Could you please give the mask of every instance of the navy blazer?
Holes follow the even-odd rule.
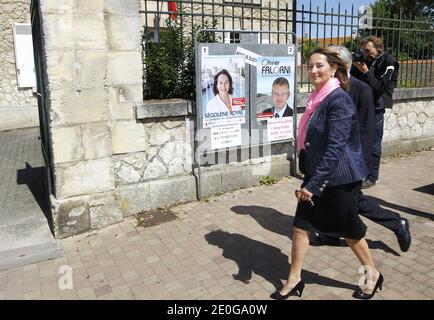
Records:
[[[342,185],[362,180],[367,176],[368,172],[363,158],[360,140],[357,110],[353,102],[347,93],[342,88],[337,88],[326,97],[311,117],[307,125],[307,129],[305,143],[305,160],[306,174],[305,181],[307,181],[305,188],[316,196],[320,196],[325,187],[330,186]]]
[[[374,99],[371,87],[364,82],[352,76],[349,78],[349,88],[348,93],[357,108],[359,121],[360,139],[365,163],[369,171],[371,171],[372,165],[372,148],[374,141],[375,127],[376,123],[375,118],[375,112]]]

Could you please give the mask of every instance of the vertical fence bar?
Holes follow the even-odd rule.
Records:
[[[270,32],[271,28],[271,1],[269,1],[268,6],[268,15],[269,21],[268,19],[269,23],[268,29]],[[271,38],[271,33],[268,33],[268,41],[270,45],[272,43]]]
[[[425,69],[425,75],[424,79],[425,79],[423,86],[427,86],[428,76],[428,58],[432,59],[429,54],[429,44],[428,44],[426,52],[423,56]],[[427,34],[429,38],[430,34],[428,27],[426,30],[424,28],[424,31],[428,31],[426,32]],[[427,20],[426,22],[426,26],[429,26],[429,22]]]
[[[433,63],[434,49],[434,37],[432,35],[431,31],[430,31],[431,37],[431,54],[429,55],[430,71],[430,76],[429,81],[430,79],[430,84],[431,86],[433,81],[432,68]],[[429,24],[428,26],[428,30],[430,30],[429,27]]]
[[[340,1],[338,4],[338,22],[337,37],[337,41],[336,45],[340,45],[339,40],[340,42],[340,18],[341,14],[340,9]]]
[[[263,9],[262,2],[261,0],[260,15],[260,31],[263,31]],[[259,36],[260,38],[260,42],[262,45],[263,39],[263,35],[261,32]]]
[[[415,43],[412,43],[411,48],[412,48],[411,61],[412,68],[411,69],[411,81],[415,81],[413,77],[414,65],[415,49]],[[411,21],[410,23],[412,24]]]
[[[329,46],[331,42],[332,44],[333,42],[333,29],[334,29],[333,25],[333,21],[334,15],[333,17],[334,12],[334,8],[331,8],[330,21],[329,23],[330,27],[330,42],[327,44],[325,45]]]
[[[407,37],[407,49],[406,66],[406,72],[405,83],[407,83],[408,77],[409,68],[410,50],[410,44],[408,39],[410,39],[411,38]],[[407,23],[405,23],[404,26],[405,29],[407,27]],[[406,32],[407,36],[409,35],[407,30]],[[410,14],[410,20],[411,18],[411,12]],[[406,20],[403,21],[407,22]]]
[[[324,22],[323,27],[323,47],[325,47],[326,30],[326,22],[327,14],[326,7],[326,3],[324,0],[324,7],[323,22]]]
[[[235,29],[235,5],[233,5],[232,8],[232,24],[230,29]],[[232,40],[232,38],[233,36],[235,41],[235,34],[232,32],[230,32],[229,35],[229,41],[231,44]]]
[[[306,63],[305,58],[306,60],[305,54],[304,27],[304,4],[302,4],[301,19],[301,31],[302,29],[301,38],[301,54],[302,58],[301,67],[301,73],[300,71],[301,77],[301,86],[303,86],[304,82],[304,76],[303,78],[304,73],[303,71],[305,63]]]

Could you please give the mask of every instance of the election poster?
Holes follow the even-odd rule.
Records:
[[[241,146],[242,142],[241,128],[241,124],[239,122],[238,124],[227,125],[227,124],[223,125],[219,125],[211,127],[211,149],[219,149],[232,147]]]
[[[246,122],[245,69],[245,64],[244,57],[239,55],[221,55],[217,56],[209,55],[202,55],[201,82],[201,111],[203,128],[211,128],[215,126],[242,124]]]
[[[279,57],[263,56],[258,59],[257,64],[257,75],[256,112],[256,120],[267,132],[268,142],[275,141],[293,139],[293,117],[294,103],[295,77],[295,56],[289,56]]]

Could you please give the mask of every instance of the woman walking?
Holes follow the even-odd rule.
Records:
[[[318,48],[309,55],[309,78],[315,89],[309,97],[306,110],[301,119],[298,131],[297,149],[299,154],[300,168],[305,177],[300,189],[295,192],[298,202],[293,228],[293,236],[290,273],[283,288],[273,293],[272,298],[281,300],[293,295],[301,296],[304,288],[304,283],[301,277],[302,264],[309,248],[309,233],[315,229],[325,233],[332,233],[344,238],[366,271],[366,283],[361,285],[361,289],[353,293],[353,297],[360,299],[370,299],[382,285],[383,277],[377,270],[372,259],[365,237],[366,227],[358,215],[357,197],[362,185],[362,180],[367,176],[368,171],[364,163],[359,135],[357,110],[351,99],[345,91],[348,85],[348,78],[345,65],[335,51],[325,48]]]

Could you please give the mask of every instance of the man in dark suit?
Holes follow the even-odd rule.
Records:
[[[370,86],[354,77],[350,76],[349,80],[349,89],[348,93],[356,106],[358,111],[360,136],[364,160],[367,167],[371,173],[372,165],[372,148],[376,127],[374,98],[372,90]],[[408,220],[400,217],[400,215],[395,212],[381,208],[379,205],[369,201],[361,191],[358,198],[359,214],[387,228],[395,233],[401,250],[404,252],[408,251],[411,243],[411,235],[409,231],[409,227]],[[312,242],[315,244],[339,244],[339,238],[333,236],[316,233],[312,233]],[[346,47],[332,47],[346,64],[349,71],[352,64],[352,55]]]
[[[375,107],[376,128],[372,148],[372,166],[369,174],[363,182],[362,188],[369,188],[375,185],[379,177],[379,171],[381,156],[381,146],[384,128],[384,121],[385,109],[393,107],[393,94],[398,78],[399,65],[395,58],[385,49],[382,39],[375,36],[369,36],[361,39],[361,45],[363,53],[363,61],[353,61],[353,67],[351,70],[351,74],[369,85],[373,91]]]
[[[293,110],[288,106],[287,102],[289,98],[290,94],[289,83],[287,79],[283,77],[278,77],[280,78],[275,79],[272,85],[272,98],[274,106],[263,111],[263,114],[272,113],[274,118],[286,117],[293,116]]]

